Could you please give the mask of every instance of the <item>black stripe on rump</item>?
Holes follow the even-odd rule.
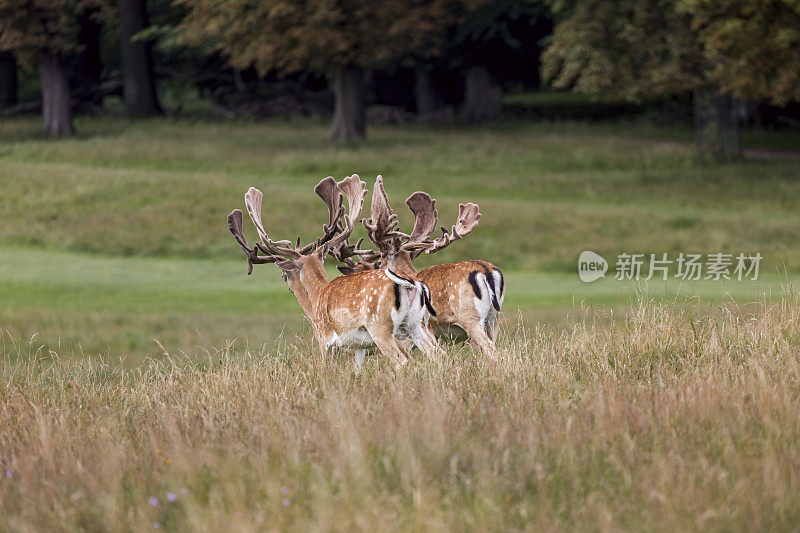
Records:
[[[400,306],[400,296],[401,298],[400,292],[400,288],[398,284],[394,283],[393,285],[395,298],[394,307],[399,310]]]
[[[481,297],[481,291],[476,278],[477,274],[480,272],[476,270],[471,272],[468,277],[468,280],[476,296],[480,299]]]
[[[493,307],[499,312],[501,310],[498,298],[497,288],[495,284],[494,278],[491,271],[485,263],[476,261],[484,270],[485,276],[490,289],[490,294]],[[501,282],[502,280],[502,272],[501,274]]]
[[[432,316],[438,316],[432,304],[430,290],[427,284],[422,283],[423,290],[422,291],[425,306],[428,308],[429,312]]]

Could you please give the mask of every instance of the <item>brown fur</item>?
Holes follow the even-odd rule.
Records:
[[[381,269],[340,276],[331,281],[327,279],[320,254],[313,254],[279,264],[286,276],[286,280],[306,313],[312,320],[313,329],[323,357],[326,357],[330,340],[338,335],[364,327],[381,353],[393,359],[398,367],[407,364],[409,358],[394,336],[394,326],[391,316],[395,301],[394,283]],[[437,349],[432,335],[426,348],[433,354]]]
[[[436,330],[437,326],[457,326],[464,330],[472,342],[486,355],[494,357],[497,322],[495,322],[490,332],[486,331],[476,311],[473,300],[475,294],[468,280],[470,273],[477,270],[483,273],[499,269],[489,262],[476,260],[434,265],[417,272],[413,265],[410,254],[401,250],[398,254],[389,256],[387,261],[388,267],[401,273],[414,276],[427,284],[431,292],[432,304],[437,314],[430,317],[430,324]],[[499,299],[501,295],[497,287]]]

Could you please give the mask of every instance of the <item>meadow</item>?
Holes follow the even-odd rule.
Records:
[[[800,523],[798,301],[793,288],[800,269],[800,161],[787,152],[800,146],[797,131],[745,131],[744,144],[756,157],[714,164],[696,159],[690,131],[638,122],[594,123],[506,121],[477,129],[448,126],[375,126],[366,145],[331,145],[325,124],[311,120],[256,123],[199,119],[130,121],[113,117],[83,117],[75,139],[54,141],[43,137],[34,118],[0,121],[0,457],[0,508],[9,529],[174,530],[357,529],[793,529]],[[308,325],[274,266],[257,266],[252,277],[224,221],[251,184],[265,191],[265,222],[274,237],[314,239],[328,215],[311,190],[319,178],[356,173],[370,185],[380,172],[403,227],[412,223],[402,199],[419,188],[436,197],[441,224],[453,223],[459,202],[476,201],[484,215],[475,233],[421,264],[482,257],[502,267],[509,282],[498,362],[483,361],[466,346],[453,347],[439,364],[424,360],[398,373],[378,357],[369,357],[365,373],[356,378],[344,357],[324,366],[315,356]],[[577,256],[592,249],[612,261],[620,253],[759,252],[763,257],[759,281],[617,282],[612,276],[584,285],[576,274]]]

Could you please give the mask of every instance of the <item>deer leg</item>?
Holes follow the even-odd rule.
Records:
[[[493,310],[491,310],[485,321],[485,329],[489,337],[492,341],[496,341],[497,333],[499,326],[498,319],[499,321],[499,313]]]
[[[482,353],[484,355],[491,358],[495,358],[495,345],[493,341],[487,333],[483,325],[478,321],[471,321],[468,326],[463,326],[469,337],[469,342],[478,348]]]
[[[395,338],[397,343],[404,352],[410,356],[412,348],[414,344],[411,338],[405,337],[407,338],[399,339]]]
[[[356,375],[360,374],[362,369],[364,358],[366,353],[366,349],[359,349],[355,351],[354,366],[354,371]]]
[[[437,359],[442,355],[442,350],[429,327],[428,327],[421,324],[411,332],[411,339],[418,348],[425,353],[428,358],[432,360]]]
[[[334,341],[337,335],[333,332],[319,332],[315,334],[320,349],[321,357],[323,364],[327,364],[328,357],[331,353],[334,348]]]
[[[408,363],[408,357],[398,343],[394,335],[392,323],[386,324],[371,323],[366,326],[367,331],[372,338],[379,352],[393,360],[397,368],[404,366]]]

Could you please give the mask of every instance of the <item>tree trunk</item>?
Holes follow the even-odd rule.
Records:
[[[161,108],[158,102],[155,89],[152,55],[149,42],[132,40],[135,35],[146,28],[148,24],[145,0],[120,0],[121,48],[123,76],[123,92],[127,111],[131,116],[140,117],[161,114]]]
[[[17,70],[17,64],[14,56],[9,52],[0,52],[0,109],[13,106],[17,104],[17,89],[18,85]]]
[[[101,82],[102,70],[102,64],[100,48],[100,38],[102,27],[94,18],[95,10],[88,10],[80,14],[79,19],[78,43],[81,47],[81,51],[75,55],[70,64],[71,77],[70,84],[74,96],[80,103],[93,105],[102,103],[102,94],[97,90]]]
[[[52,136],[65,136],[74,134],[72,118],[68,80],[65,68],[58,56],[48,55],[40,59],[38,67],[41,85],[43,115],[45,130]]]
[[[466,70],[465,98],[462,109],[462,119],[469,121],[479,121],[500,118],[502,110],[502,89],[487,68],[483,66],[472,66]]]
[[[440,107],[431,75],[430,71],[418,65],[415,70],[415,85],[414,90],[417,113],[421,115],[427,115],[435,112]]]
[[[366,112],[364,78],[362,67],[352,66],[337,67],[333,74],[333,88],[335,96],[335,105],[331,136],[334,140],[349,141],[363,140],[366,133]]]
[[[717,159],[740,157],[742,153],[740,134],[740,118],[733,98],[729,96],[720,94],[712,88],[702,88],[694,90],[693,99],[695,131],[698,155],[701,159],[709,157]]]

